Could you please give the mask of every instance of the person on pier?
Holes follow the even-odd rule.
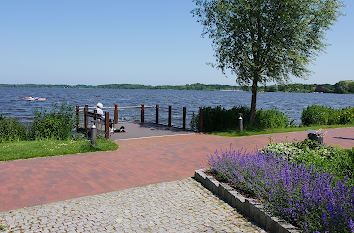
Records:
[[[99,118],[103,120],[105,119],[104,113],[102,109],[103,109],[103,104],[101,103],[97,103],[96,112],[97,110],[97,115],[99,115]]]
[[[99,120],[100,119],[104,120],[105,118],[105,117],[104,113],[102,109],[103,109],[103,104],[101,103],[97,103],[97,107],[96,109]],[[121,126],[120,129],[114,129],[114,127],[113,123],[111,119],[109,119],[109,127],[111,132],[125,132],[125,130],[124,126]]]

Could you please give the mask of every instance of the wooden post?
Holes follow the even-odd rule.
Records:
[[[84,129],[86,135],[88,131],[87,132],[88,124],[88,105],[85,105],[84,110]]]
[[[118,124],[118,106],[116,103],[114,113],[114,124]]]
[[[142,104],[141,107],[141,123],[144,123],[144,104]]]
[[[171,119],[172,115],[171,117],[172,113],[172,106],[169,106],[168,111],[168,126],[171,127],[172,126],[171,121]]]
[[[158,124],[159,120],[159,106],[157,103],[156,108],[156,124]]]
[[[183,124],[182,128],[185,129],[186,127],[186,107],[183,107]]]
[[[76,129],[78,133],[79,130],[79,105],[76,105]]]
[[[109,112],[105,112],[105,135],[106,139],[109,139],[109,130],[110,132],[109,123]]]
[[[199,132],[203,132],[203,111],[201,107],[199,110]]]
[[[95,108],[94,113],[94,119],[93,117],[94,121],[94,122],[97,129],[97,111]]]

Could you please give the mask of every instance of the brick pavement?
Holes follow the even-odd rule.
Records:
[[[98,194],[157,183],[177,180],[193,176],[194,170],[207,167],[207,155],[220,148],[227,148],[231,142],[235,147],[253,150],[256,146],[260,148],[268,143],[270,135],[262,135],[247,137],[232,138],[198,134],[183,135],[125,140],[117,140],[120,147],[118,151],[81,154],[22,160],[7,162],[0,162],[0,211],[5,211],[85,196]],[[354,147],[354,128],[343,128],[339,129],[329,129],[324,141],[331,144],[339,144],[347,148]],[[306,136],[306,132],[276,134],[272,135],[274,141],[293,140],[303,140]]]
[[[6,231],[21,232],[266,232],[250,222],[230,206],[216,197],[208,190],[204,188],[197,182],[190,178],[183,180],[157,184],[97,195],[68,200],[60,202],[20,209],[0,214],[0,225],[4,226]]]

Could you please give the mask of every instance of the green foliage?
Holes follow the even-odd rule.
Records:
[[[344,93],[349,93],[349,87],[353,85],[353,81],[351,80],[347,80],[349,81],[341,81],[337,83],[334,85],[335,89],[335,93],[346,94]]]
[[[16,141],[25,140],[27,137],[27,130],[26,126],[19,122],[17,119],[13,118],[7,118],[1,115],[0,116],[0,143],[7,141]]]
[[[350,93],[354,93],[354,83],[351,79],[346,81],[340,81],[334,85],[328,84],[319,84],[321,85],[313,84],[298,84],[300,83],[292,84],[283,84],[277,85],[263,86],[259,87],[259,91],[270,92],[280,91],[281,92],[295,92],[310,93],[314,92],[333,93],[344,94]]]
[[[312,105],[307,107],[307,108],[303,110],[301,118],[302,124],[306,126],[315,125],[326,125],[343,124],[347,124],[354,120],[354,107],[349,107],[341,109],[336,109],[326,106]]]
[[[256,115],[254,125],[255,127],[260,129],[273,128],[284,128],[288,126],[289,126],[290,122],[288,116],[276,109],[266,110],[260,109],[256,111]]]
[[[47,139],[51,138],[54,139],[63,140],[68,139],[72,137],[73,130],[75,126],[74,112],[72,107],[64,104],[59,107],[56,104],[51,111],[44,110],[38,111],[37,109],[34,113],[35,117],[30,131],[30,139]]]
[[[252,124],[255,116],[257,91],[259,83],[265,83],[271,81],[279,83],[290,80],[291,76],[303,78],[309,73],[307,66],[325,46],[324,39],[327,31],[340,14],[339,9],[342,5],[340,0],[322,0],[318,1],[312,0],[295,1],[291,0],[268,0],[264,1],[254,0],[193,0],[197,7],[191,12],[204,27],[203,35],[207,35],[211,39],[215,52],[216,62],[213,66],[220,69],[223,73],[227,70],[236,76],[236,82],[241,85],[252,85],[252,95],[250,119]]]
[[[0,87],[25,88],[25,87],[36,88],[93,88],[116,89],[157,89],[180,90],[238,90],[249,91],[251,90],[249,86],[234,86],[230,85],[208,84],[194,83],[196,84],[176,85],[160,85],[156,86],[135,84],[117,84],[95,85],[60,85],[38,84],[0,84]],[[328,84],[285,84],[265,86],[261,86],[257,89],[260,91],[271,92],[281,91],[279,92],[301,92],[306,93],[315,92],[331,93],[335,93],[341,89],[339,88],[335,89],[335,86],[344,86],[344,91],[340,91],[340,93],[354,93],[354,83],[351,79],[346,81],[341,81],[336,84],[334,85]],[[344,82],[344,85],[338,83],[341,83]]]
[[[266,147],[261,150],[274,152],[275,155],[292,160],[298,163],[303,163],[309,166],[313,165],[331,173],[338,177],[339,179],[344,180],[346,176],[350,179],[347,181],[354,185],[354,148],[350,149],[342,149],[329,146],[320,145],[317,141],[306,139],[300,142],[284,143],[272,143]]]
[[[212,132],[229,130],[233,130],[238,128],[238,119],[241,114],[243,119],[244,127],[250,126],[249,120],[250,112],[250,108],[243,106],[236,106],[228,110],[220,106],[215,107],[205,107],[201,108],[203,112],[203,132]],[[289,120],[287,116],[283,113],[276,109],[266,110],[261,109],[256,111],[256,117],[254,127],[258,129],[274,128],[287,127],[289,124]],[[199,125],[199,114],[192,116],[191,125],[191,129],[196,129]]]
[[[354,123],[354,107],[346,107],[348,108],[343,108],[340,113],[338,117],[339,123],[339,124],[343,124]]]
[[[219,131],[227,129],[236,129],[238,124],[237,120],[240,114],[248,119],[247,116],[249,116],[249,108],[242,106],[234,107],[228,110],[220,106],[216,107],[202,107],[201,109],[203,112],[203,132],[208,132]],[[198,129],[199,125],[199,113],[193,117],[192,115],[191,126],[192,129]],[[247,119],[246,122],[247,124]]]

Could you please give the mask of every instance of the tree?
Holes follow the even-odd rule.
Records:
[[[251,85],[252,96],[250,122],[254,122],[256,107],[256,99],[259,84],[269,82],[283,83],[289,81],[291,76],[305,78],[310,71],[306,67],[318,54],[325,47],[324,40],[325,33],[334,22],[340,14],[339,10],[343,3],[338,0],[214,0],[193,0],[197,7],[191,12],[204,27],[203,35],[207,35],[212,39],[216,60],[215,67],[220,69],[225,74],[226,69],[235,75],[237,83],[241,85]]]
[[[349,93],[354,93],[354,82],[350,80],[348,84],[348,89]]]

